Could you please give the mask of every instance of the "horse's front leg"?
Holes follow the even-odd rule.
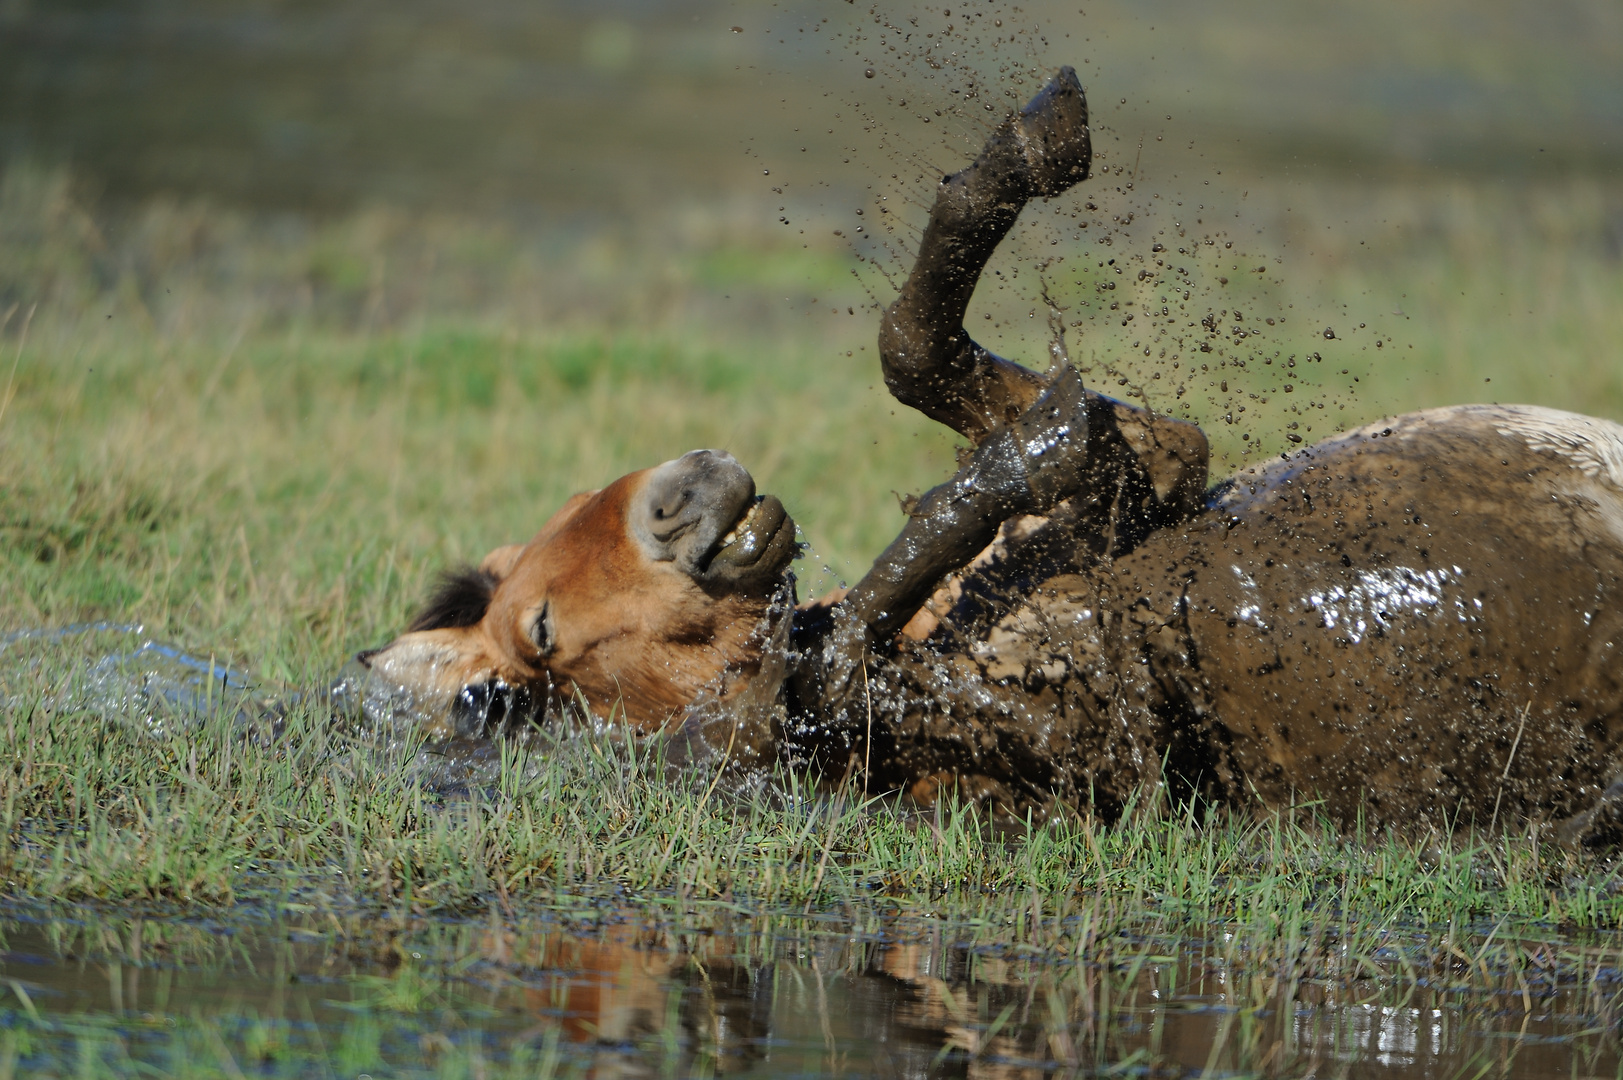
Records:
[[[1186,516],[1198,506],[1206,481],[1206,442],[1197,427],[1085,391],[1076,372],[1065,369],[1054,379],[997,356],[972,340],[962,323],[967,306],[988,259],[1031,198],[1059,195],[1089,175],[1091,153],[1086,100],[1074,69],[1066,66],[1029,103],[994,129],[973,164],[941,181],[911,274],[883,318],[880,333],[881,360],[892,395],[967,436],[978,447],[956,477],[922,497],[899,537],[833,611],[848,650],[888,639],[916,613],[945,576],[961,570],[992,542],[1002,524],[1020,515],[1041,515],[1080,495],[1067,524],[1101,555],[1131,548],[1150,530]]]
[[[881,323],[880,346],[886,381],[895,396],[967,436],[977,447],[953,479],[923,496],[900,535],[845,598],[797,620],[791,692],[800,713],[826,740],[837,742],[867,710],[859,675],[871,649],[889,643],[947,575],[960,571],[993,541],[1002,523],[1022,515],[1043,515],[1070,501],[1066,527],[1103,555],[1128,549],[1150,530],[1186,516],[1200,504],[1206,476],[1206,442],[1197,427],[1085,391],[1078,373],[1066,366],[1048,377],[998,357],[970,339],[962,321],[986,262],[1030,198],[1059,194],[1087,176],[1091,159],[1085,99],[1073,69],[1067,67],[1028,105],[996,128],[973,164],[941,182],[913,271]]]
[[[1058,196],[1090,175],[1091,149],[1086,98],[1074,69],[1066,65],[1020,112],[1007,117],[991,134],[973,164],[941,180],[912,270],[882,320],[878,344],[886,383],[895,398],[957,431],[977,445],[1024,413],[1048,386],[1045,376],[993,353],[972,339],[963,323],[967,307],[988,260],[1031,198]],[[1198,427],[1102,396],[1094,403],[1095,437],[1123,443],[1159,503],[1182,515],[1194,510],[1206,483],[1207,444]],[[1101,416],[1098,406],[1106,402],[1110,415]]]
[[[953,478],[924,494],[901,532],[862,579],[840,601],[799,624],[794,640],[798,655],[790,681],[800,711],[829,735],[849,729],[866,708],[860,681],[862,667],[873,648],[892,639],[924,603],[945,575],[966,565],[993,540],[1001,523],[1019,516],[1044,513],[1075,492],[1084,475],[1089,445],[1089,405],[1100,400],[1086,393],[1074,368],[1060,369],[1040,396],[1010,423],[1001,425],[984,439]]]

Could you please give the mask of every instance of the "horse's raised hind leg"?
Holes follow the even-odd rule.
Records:
[[[912,273],[881,322],[880,349],[887,385],[897,399],[948,425],[977,444],[954,478],[923,495],[899,536],[840,602],[806,613],[795,629],[796,658],[789,679],[792,694],[821,752],[849,745],[868,710],[864,665],[874,645],[891,641],[946,575],[959,571],[994,539],[1002,522],[1021,515],[1044,515],[1068,501],[1075,542],[1102,536],[1101,555],[1128,551],[1148,532],[1186,517],[1199,507],[1206,480],[1207,443],[1197,427],[1086,391],[1077,372],[1067,366],[1052,379],[994,355],[971,339],[962,321],[981,271],[1030,198],[1057,195],[1088,175],[1091,157],[1084,96],[1073,69],[1066,66],[1026,108],[999,125],[972,166],[942,180]]]
[[[1065,66],[1020,113],[1009,116],[993,133],[972,165],[941,181],[913,270],[882,320],[879,343],[886,384],[896,398],[979,443],[992,431],[1017,419],[1037,398],[1047,384],[1035,371],[1000,358],[972,340],[962,322],[981,271],[1030,198],[1058,195],[1089,175],[1091,152],[1085,96],[1073,68]]]
[[[1206,479],[1206,441],[1196,427],[1085,391],[1076,372],[1066,369],[1055,381],[985,350],[964,329],[963,318],[981,272],[1029,199],[1060,194],[1089,175],[1091,156],[1085,97],[1074,70],[1067,65],[1026,106],[996,127],[973,164],[941,181],[914,267],[880,326],[880,351],[887,384],[897,399],[948,425],[978,445],[956,477],[923,496],[900,535],[842,602],[837,618],[883,641],[908,621],[944,575],[961,569],[994,538],[1001,523],[1017,516],[1046,514],[1064,500],[1084,494],[1076,529],[1104,537],[1104,552],[1125,552],[1149,531],[1186,516],[1198,507]]]

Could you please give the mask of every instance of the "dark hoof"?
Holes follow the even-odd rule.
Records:
[[[1091,147],[1085,94],[1073,67],[1066,65],[1013,119],[1013,130],[1024,156],[1032,194],[1045,197],[1056,196],[1089,176],[1091,162]]]

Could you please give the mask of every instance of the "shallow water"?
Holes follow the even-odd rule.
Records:
[[[1269,1070],[1286,1075],[1494,1076],[1610,1075],[1622,1065],[1614,1035],[1617,941],[1586,946],[1597,966],[1562,983],[1466,990],[1402,978],[1398,949],[1360,977],[1308,977],[1294,983],[1294,1004],[1274,971],[1237,960],[1228,932],[1207,941],[1106,942],[1079,959],[1045,960],[1016,950],[975,947],[976,929],[919,919],[756,916],[618,905],[520,917],[367,919],[284,901],[243,908],[220,919],[13,908],[1,914],[0,1066],[13,1059],[20,1074],[132,1072],[137,1061],[180,1075],[451,1075],[474,1063],[501,1071],[625,1076],[729,1073],[746,1075],[1037,1076],[1116,1070],[1132,1076]]]
[[[424,785],[437,790],[460,790],[494,781],[500,766],[500,751],[486,738],[454,738],[426,744],[421,730],[425,714],[403,689],[383,684],[352,660],[330,679],[302,687],[283,686],[253,677],[217,655],[200,656],[152,637],[141,624],[90,623],[54,628],[27,628],[0,637],[0,705],[84,713],[161,738],[193,732],[222,714],[230,717],[245,738],[279,739],[288,712],[297,708],[328,716],[381,756],[413,759],[415,774]]]
[[[246,739],[279,740],[290,711],[303,710],[344,730],[347,743],[385,762],[407,762],[416,782],[435,792],[455,794],[496,784],[501,774],[503,739],[534,751],[525,768],[542,769],[546,749],[558,740],[576,737],[628,739],[616,719],[578,715],[571,709],[567,722],[549,714],[531,718],[514,706],[506,716],[483,700],[488,716],[459,712],[454,736],[427,738],[425,731],[446,729],[443,703],[429,704],[351,659],[334,676],[299,687],[257,679],[218,654],[200,655],[152,637],[143,625],[99,622],[20,630],[0,636],[0,707],[82,714],[161,739],[185,735],[224,715]],[[772,726],[782,712],[779,691],[784,675],[789,624],[780,606],[761,628],[767,639],[762,669],[742,690],[723,699],[707,692],[694,704],[684,725],[664,740],[658,756],[670,768],[700,778],[720,769],[725,789],[771,797]]]

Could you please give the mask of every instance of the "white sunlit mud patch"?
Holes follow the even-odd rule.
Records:
[[[1360,571],[1356,583],[1310,594],[1302,599],[1303,609],[1317,611],[1326,629],[1341,629],[1353,643],[1358,643],[1373,629],[1386,629],[1402,613],[1422,614],[1451,604],[1461,622],[1472,621],[1481,607],[1481,600],[1454,596],[1450,602],[1445,596],[1446,587],[1464,577],[1464,572],[1459,566],[1419,571],[1408,567]]]
[[[1237,609],[1234,617],[1240,621],[1250,623],[1266,631],[1268,626],[1261,616],[1261,597],[1259,588],[1254,578],[1247,574],[1238,566],[1233,566],[1233,572],[1239,580],[1249,602]]]

